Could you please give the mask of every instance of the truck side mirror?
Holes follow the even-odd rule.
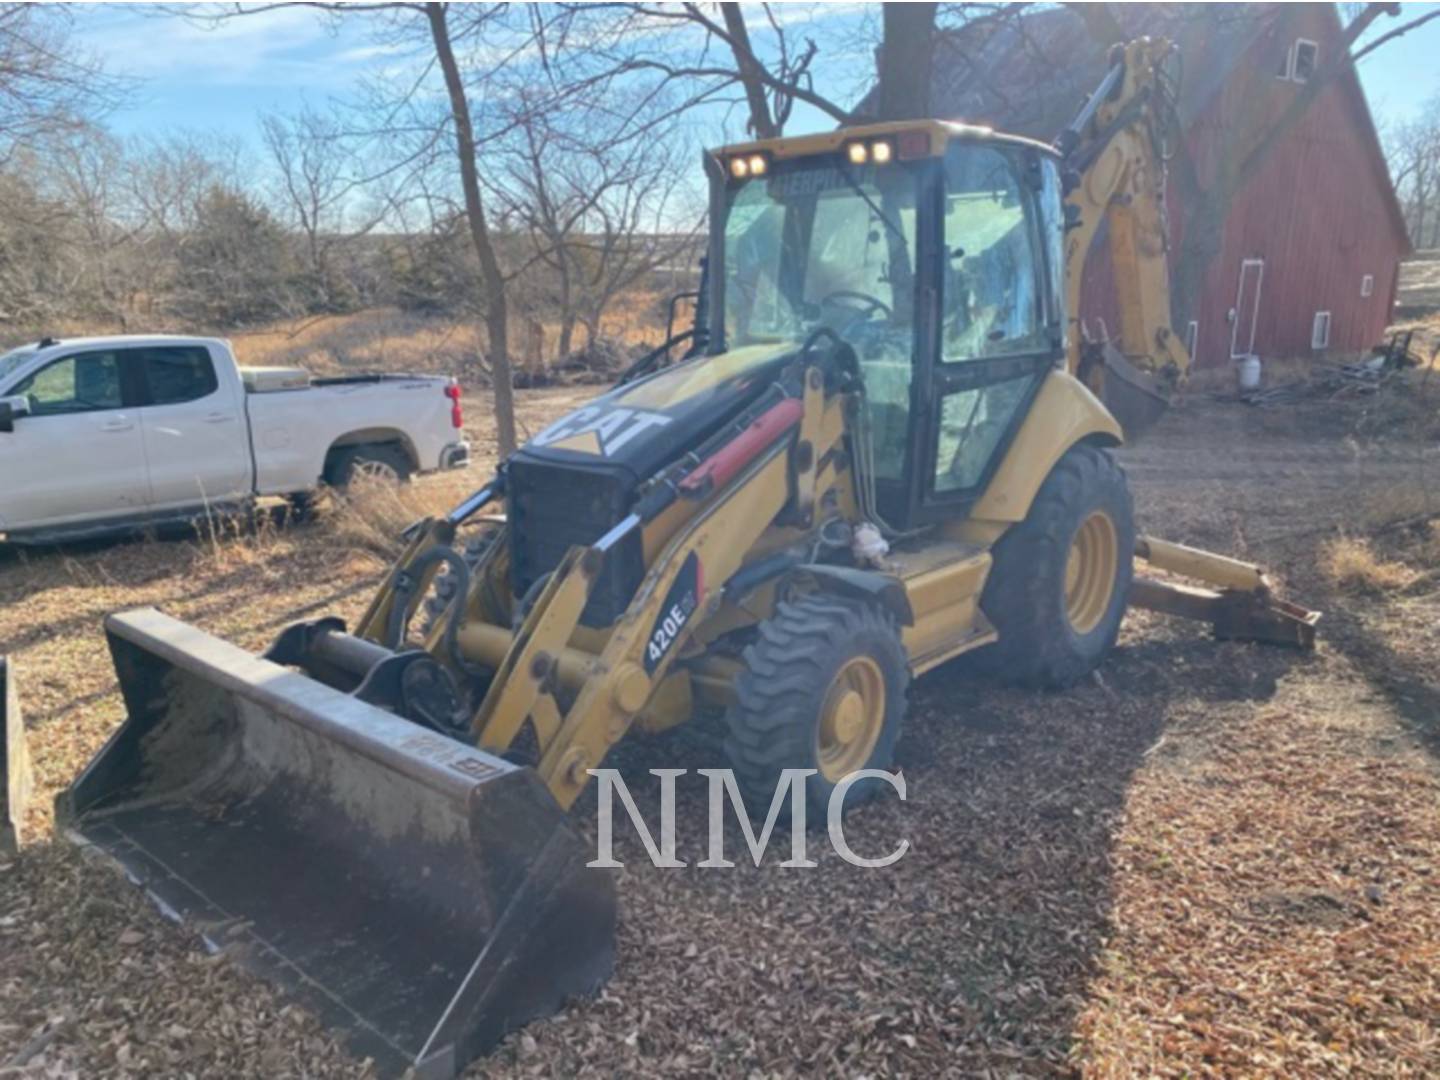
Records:
[[[15,419],[29,413],[28,399],[22,397],[0,398],[0,433],[13,433]]]

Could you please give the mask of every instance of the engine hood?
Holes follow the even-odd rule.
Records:
[[[634,483],[640,483],[706,439],[760,396],[798,349],[794,342],[746,346],[715,356],[698,357],[607,393],[549,425],[516,452],[522,462],[540,462],[629,472]]]

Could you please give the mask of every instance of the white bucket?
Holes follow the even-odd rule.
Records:
[[[1261,362],[1259,356],[1251,353],[1237,362],[1237,377],[1239,389],[1243,392],[1247,392],[1259,389],[1261,384]]]

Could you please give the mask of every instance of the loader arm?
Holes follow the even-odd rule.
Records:
[[[1163,40],[1143,38],[1115,48],[1109,73],[1056,143],[1067,168],[1066,302],[1068,317],[1067,368],[1103,399],[1132,439],[1158,419],[1188,371],[1191,357],[1173,328],[1170,298],[1163,133],[1173,106],[1174,90],[1162,71],[1173,46]],[[1082,285],[1088,256],[1099,242],[1107,245],[1120,316],[1119,335],[1114,341],[1092,339],[1081,317]]]
[[[612,745],[622,738],[658,689],[693,631],[721,604],[725,586],[792,496],[790,450],[797,429],[812,427],[803,423],[806,411],[823,408],[818,392],[785,399],[760,414],[748,430],[758,433],[738,457],[714,457],[694,468],[689,477],[730,476],[706,494],[698,509],[663,546],[599,654],[588,661],[570,647],[598,567],[627,531],[643,527],[638,517],[629,518],[588,549],[571,548],[510,643],[472,726],[480,747],[503,753],[512,743],[526,719],[532,722],[540,747],[539,776],[561,807],[571,807]],[[559,665],[567,660],[589,670],[568,710],[561,711],[557,691],[564,680]],[[461,640],[481,645],[480,636],[473,630]]]

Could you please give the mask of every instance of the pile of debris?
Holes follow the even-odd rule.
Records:
[[[602,385],[611,383],[636,359],[650,351],[651,345],[626,345],[617,340],[606,337],[597,337],[588,345],[548,364],[526,363],[517,365],[513,374],[514,387],[525,389],[553,386]]]
[[[1414,329],[1396,332],[1385,345],[1376,347],[1368,359],[1352,361],[1315,361],[1304,376],[1240,393],[1238,399],[1249,405],[1267,409],[1307,400],[1333,400],[1350,396],[1373,394],[1403,377],[1410,368],[1424,368],[1420,381],[1422,391],[1427,390],[1435,358],[1423,356],[1418,352]]]

